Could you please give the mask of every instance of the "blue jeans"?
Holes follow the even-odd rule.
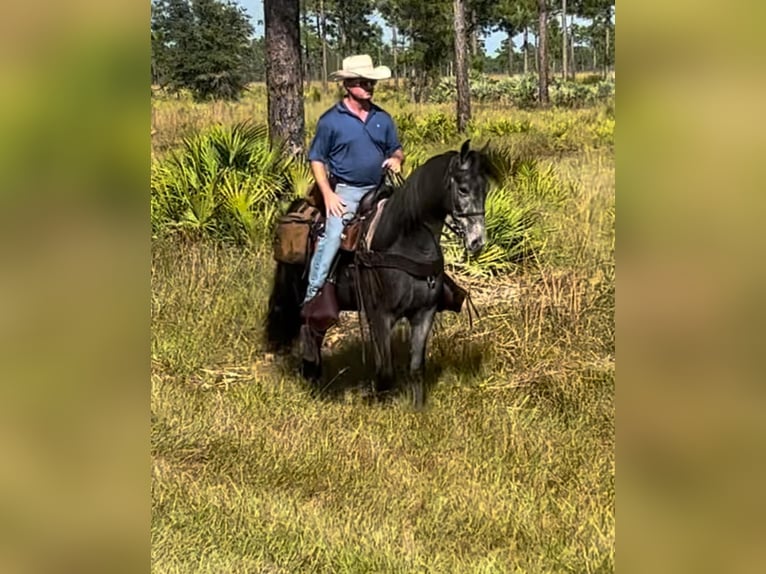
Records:
[[[310,266],[308,284],[304,303],[315,296],[326,280],[334,259],[340,247],[342,233],[345,225],[355,214],[360,201],[365,194],[376,187],[375,185],[360,187],[352,186],[339,182],[336,186],[335,192],[341,199],[345,205],[345,211],[342,217],[328,215],[326,219],[323,233],[319,236],[316,247]]]

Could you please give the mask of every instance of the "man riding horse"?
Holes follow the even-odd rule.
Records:
[[[380,185],[386,169],[399,174],[404,157],[393,119],[387,112],[372,102],[376,81],[391,77],[391,70],[385,66],[374,67],[369,55],[356,55],[344,59],[342,69],[333,73],[330,78],[341,80],[345,91],[344,97],[320,117],[308,156],[313,174],[324,203],[326,218],[323,232],[319,236],[309,268],[309,282],[304,301],[305,314],[310,315],[312,302],[323,286],[339,249],[344,226],[354,215],[363,196]]]
[[[341,310],[364,312],[375,354],[376,377],[372,387],[377,395],[393,388],[391,333],[399,319],[406,319],[411,326],[410,372],[414,406],[421,408],[424,402],[424,375],[426,344],[436,312],[446,309],[459,312],[466,293],[444,273],[444,260],[440,244],[442,229],[445,224],[459,235],[468,253],[476,254],[486,242],[485,203],[490,179],[496,178],[485,151],[471,150],[467,140],[458,151],[449,151],[433,157],[412,172],[404,184],[395,189],[381,186],[386,169],[398,174],[404,158],[392,118],[371,101],[376,80],[390,77],[390,70],[384,66],[374,68],[368,55],[345,58],[343,68],[332,76],[342,80],[347,93],[340,102],[321,116],[308,157],[325,209],[325,221],[318,234],[307,274],[303,255],[310,250],[312,242],[304,239],[283,242],[297,247],[297,257],[275,256],[277,263],[266,326],[267,341],[273,350],[288,350],[298,336],[301,341],[304,376],[317,383],[322,374],[321,346],[326,332]],[[348,249],[348,238],[361,227],[362,239],[336,260],[345,231],[344,249]],[[359,210],[354,226],[346,227]],[[326,283],[332,270],[333,283]]]

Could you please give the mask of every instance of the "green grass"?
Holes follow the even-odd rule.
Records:
[[[607,309],[585,308],[587,287],[565,275],[550,275],[521,283],[518,297],[491,303],[473,290],[483,315],[470,331],[465,317],[445,316],[433,335],[429,371],[437,374],[425,413],[412,413],[405,397],[387,405],[368,405],[354,387],[372,373],[361,364],[358,342],[352,337],[336,342],[328,366],[342,392],[319,399],[302,386],[289,359],[284,363],[264,356],[259,339],[268,279],[268,255],[204,246],[170,244],[155,246],[152,417],[153,501],[152,552],[155,572],[477,572],[612,571],[614,556],[614,475],[613,368],[611,344],[596,332],[609,318]]]
[[[556,381],[547,381],[534,395],[517,390],[486,390],[476,378],[444,385],[432,395],[430,409],[418,415],[399,406],[370,408],[351,402],[319,403],[283,377],[256,374],[250,383],[205,392],[158,379],[154,386],[154,488],[153,555],[155,571],[414,572],[596,571],[613,565],[612,475],[609,383],[603,379],[583,377],[577,388],[553,391]]]
[[[470,328],[467,313],[441,315],[430,341],[428,360],[429,394],[424,412],[413,412],[405,395],[385,404],[369,403],[360,388],[369,384],[373,366],[364,364],[354,316],[329,335],[323,393],[310,392],[297,375],[295,358],[265,354],[261,334],[273,269],[269,246],[256,243],[246,248],[161,234],[152,244],[152,559],[154,572],[384,572],[610,572],[614,570],[614,166],[611,145],[592,146],[592,125],[602,112],[580,109],[575,112],[524,112],[512,118],[530,126],[530,132],[494,136],[539,151],[539,173],[555,182],[556,201],[542,202],[540,251],[504,274],[481,279],[459,274],[459,283],[469,286],[481,315]],[[503,128],[500,117],[485,109],[476,115],[478,124]],[[403,365],[405,346],[398,341],[395,355]],[[526,188],[528,194],[544,189],[539,182]],[[430,154],[444,144],[434,144],[423,152]]]

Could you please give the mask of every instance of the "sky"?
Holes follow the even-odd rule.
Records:
[[[263,36],[263,25],[258,23],[263,20],[263,0],[235,0],[235,2],[243,6],[250,16],[253,25],[255,29],[255,36]],[[486,37],[485,42],[486,53],[492,56],[496,55],[502,41],[506,38],[506,34],[499,32],[495,32]],[[383,38],[386,42],[390,41],[391,36],[390,29],[384,25],[383,28]],[[380,20],[379,24],[384,24]]]

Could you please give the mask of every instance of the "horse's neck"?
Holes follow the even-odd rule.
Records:
[[[441,183],[420,172],[412,175],[405,187],[398,189],[390,199],[382,214],[377,235],[377,241],[373,241],[373,249],[384,250],[395,245],[401,247],[409,243],[420,241],[426,228],[438,243],[446,215],[443,202]],[[438,170],[441,166],[437,164],[430,167]],[[425,164],[418,171],[426,168]],[[432,245],[433,241],[427,243]]]
[[[442,232],[444,225],[444,218],[424,224],[426,226],[433,236],[438,246],[440,246],[440,243]]]

